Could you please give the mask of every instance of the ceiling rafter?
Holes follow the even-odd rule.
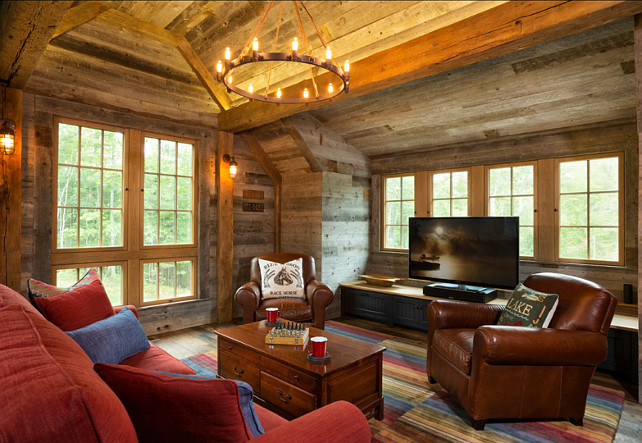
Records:
[[[561,37],[642,12],[642,1],[547,1],[533,2],[511,1],[479,13],[466,17],[459,21],[351,64],[351,76],[350,93],[341,95],[328,102],[320,102],[301,105],[281,105],[277,107],[272,104],[256,101],[244,104],[218,115],[219,127],[223,131],[237,132],[257,127],[294,114],[319,108],[333,102],[378,91],[387,88],[529,47],[546,40]],[[302,90],[301,83],[290,88]]]
[[[102,20],[122,28],[130,30],[168,45],[177,49],[222,112],[231,109],[231,98],[223,86],[216,81],[185,38],[159,26],[118,11],[114,9],[104,7],[100,2],[87,2],[69,10],[54,33],[54,38],[94,19]]]

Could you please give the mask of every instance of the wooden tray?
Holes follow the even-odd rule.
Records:
[[[389,287],[396,283],[400,279],[396,278],[391,278],[387,276],[380,275],[374,274],[370,274],[368,275],[359,275],[358,277],[366,281],[368,284],[372,285],[385,287]]]

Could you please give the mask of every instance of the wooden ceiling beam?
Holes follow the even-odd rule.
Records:
[[[51,39],[53,39],[90,21],[97,17],[101,13],[109,9],[109,5],[99,1],[88,1],[82,3],[79,5],[69,9],[65,14],[62,20],[57,27]]]
[[[0,77],[8,86],[18,89],[22,89],[33,72],[39,59],[44,52],[51,38],[72,2],[68,1],[47,1],[29,2],[7,1],[2,3],[0,14]]]
[[[176,48],[182,56],[221,110],[229,110],[231,101],[229,95],[221,85],[217,83],[185,38],[159,26],[110,8],[101,2],[91,1],[82,4],[69,10],[54,34],[54,38],[96,18],[126,29],[132,30],[155,40]]]
[[[575,33],[642,12],[642,1],[542,1],[536,2],[510,1],[429,33],[351,64],[350,93],[337,96],[330,102],[321,102],[302,105],[276,105],[257,101],[245,104],[219,114],[219,129],[230,132],[237,132],[259,126],[302,112],[322,107],[329,103],[374,92],[529,47],[541,42]],[[303,90],[303,85],[294,85],[292,89]]]

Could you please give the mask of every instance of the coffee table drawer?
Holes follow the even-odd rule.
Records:
[[[316,407],[316,396],[269,374],[261,370],[261,386],[260,397],[266,401],[296,416],[300,416],[315,409]]]
[[[231,353],[250,361],[258,361],[260,358],[259,354],[245,346],[233,342],[220,337],[219,338],[218,349]]]
[[[223,351],[219,351],[220,360],[219,363],[219,373],[222,377],[247,382],[256,393],[259,389],[260,372],[259,368],[246,360],[228,352]]]

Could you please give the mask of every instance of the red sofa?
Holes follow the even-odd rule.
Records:
[[[82,349],[68,335],[48,321],[22,295],[0,284],[0,442],[28,441],[67,442],[82,441],[123,442],[143,440],[145,436],[137,435],[127,411],[117,396],[94,370],[92,362]],[[370,431],[367,421],[359,409],[347,402],[336,402],[292,421],[288,421],[258,405],[254,407],[266,433],[253,440],[269,442],[273,441],[303,442],[370,441]],[[143,369],[193,375],[194,370],[151,343],[150,348],[126,359],[121,364]],[[215,414],[216,411],[194,409],[195,414]],[[211,441],[226,440],[224,435],[211,435]]]

